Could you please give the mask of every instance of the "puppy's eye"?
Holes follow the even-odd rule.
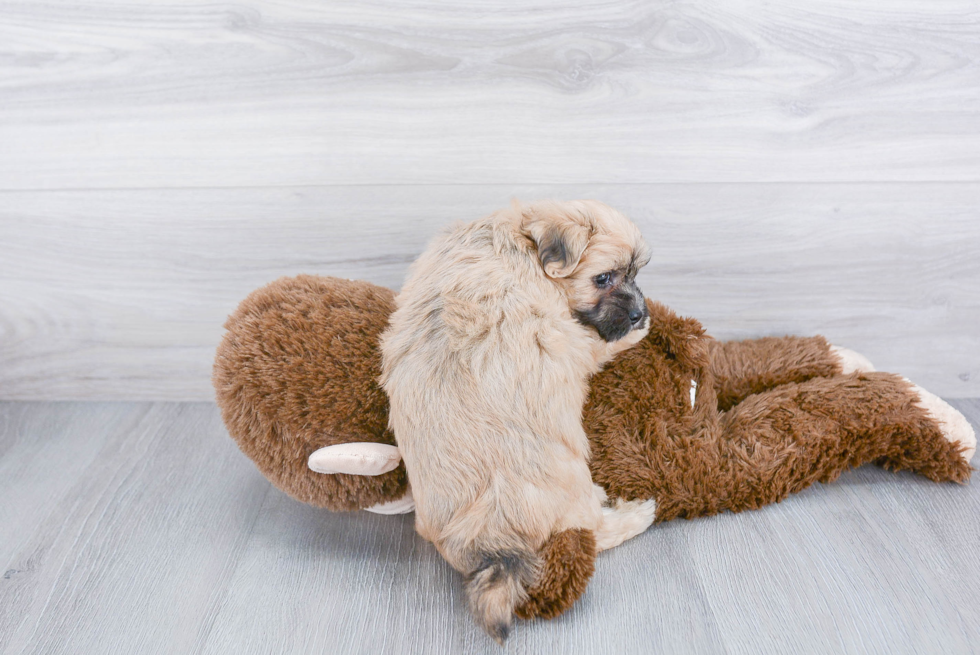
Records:
[[[606,272],[596,276],[593,279],[594,284],[598,287],[604,287],[608,286],[612,278],[611,273]]]

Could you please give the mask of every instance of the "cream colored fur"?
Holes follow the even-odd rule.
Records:
[[[381,343],[383,358],[382,383],[391,401],[390,422],[406,465],[416,505],[416,528],[457,570],[470,575],[490,553],[511,553],[535,563],[536,553],[551,533],[571,528],[589,528],[606,549],[644,530],[653,520],[652,503],[625,503],[604,509],[592,483],[588,465],[589,443],[580,421],[589,378],[617,353],[638,342],[647,332],[646,324],[618,341],[606,343],[595,330],[576,321],[571,312],[595,303],[592,276],[632,261],[646,264],[647,250],[637,228],[622,215],[596,201],[512,206],[477,222],[457,226],[436,239],[413,266]],[[470,605],[487,622],[511,611],[516,594],[499,590]],[[568,261],[542,265],[537,249],[558,233],[567,247]],[[481,606],[494,593],[506,600],[506,610]]]
[[[379,475],[395,468],[401,460],[400,452],[394,446],[364,442],[352,442],[318,449],[309,458],[309,468],[319,473],[344,473],[358,475]],[[654,500],[640,501],[625,501],[618,499],[612,508],[607,505],[606,493],[601,486],[595,485],[594,490],[602,505],[603,521],[597,546],[598,551],[607,550],[645,531],[652,523],[655,518],[656,505]],[[401,498],[369,507],[364,511],[387,515],[410,513],[416,509],[410,485]],[[364,457],[350,458],[351,449]],[[384,457],[378,458],[374,450],[380,450]]]
[[[638,500],[628,501],[617,499],[610,507],[605,489],[598,485],[594,485],[594,492],[602,507],[603,518],[601,526],[596,535],[596,544],[597,552],[610,549],[643,532],[653,523],[656,513],[656,504],[654,499],[643,501]]]

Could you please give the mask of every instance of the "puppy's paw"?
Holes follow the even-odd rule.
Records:
[[[656,515],[656,504],[654,499],[642,501],[638,500],[628,501],[617,499],[611,506],[602,508],[602,522],[599,529],[596,533],[596,546],[597,552],[612,548],[645,531],[654,522]]]
[[[909,381],[912,386],[912,390],[918,397],[917,405],[926,411],[929,416],[937,422],[944,437],[949,441],[962,447],[962,455],[968,464],[976,452],[977,440],[973,427],[961,413],[940,398]]]
[[[598,501],[601,506],[606,507],[608,504],[608,496],[606,490],[602,486],[597,484],[593,484],[593,495]]]
[[[855,351],[837,346],[831,345],[830,349],[833,354],[836,355],[842,368],[842,374],[848,374],[858,372],[874,372],[875,368],[867,358]]]

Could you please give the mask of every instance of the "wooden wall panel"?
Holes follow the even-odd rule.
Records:
[[[0,188],[20,189],[417,183],[613,183],[769,181],[977,181],[980,168],[980,21],[975,0],[853,2],[848,0],[753,0],[721,4],[707,0],[575,2],[488,0],[477,5],[434,2],[297,0],[217,4],[186,0],[135,4],[116,0],[4,3],[0,15]]]
[[[452,221],[474,219],[517,198],[596,197],[624,210],[641,226],[655,257],[639,278],[645,293],[699,319],[720,338],[819,333],[868,355],[881,369],[899,371],[939,394],[957,397],[980,396],[980,225],[976,218],[980,184],[706,185],[447,186],[313,187],[242,189],[43,191],[0,194],[0,397],[8,399],[210,399],[210,366],[224,319],[248,292],[280,276],[308,273],[365,279],[398,289],[408,265],[437,230]]]

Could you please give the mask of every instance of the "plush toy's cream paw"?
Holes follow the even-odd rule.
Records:
[[[308,467],[315,472],[325,474],[345,474],[371,476],[381,475],[396,468],[401,461],[401,455],[397,447],[391,445],[367,442],[351,442],[322,448],[315,451],[308,457]],[[412,512],[416,509],[410,487],[400,499],[364,508],[369,512],[386,515],[392,515]]]
[[[366,442],[351,442],[322,448],[312,453],[308,459],[308,467],[315,472],[326,474],[343,474],[377,476],[397,468],[401,460],[400,452],[397,447],[386,444]]]
[[[404,496],[396,500],[385,503],[378,504],[371,507],[365,508],[365,511],[386,515],[392,515],[409,513],[415,510],[414,500],[412,495],[411,488],[408,488]]]
[[[654,521],[656,514],[656,504],[653,499],[642,501],[638,500],[628,501],[618,499],[608,507],[602,507],[602,522],[595,534],[597,552],[612,548],[645,531]]]
[[[913,392],[919,396],[919,400],[916,404],[925,410],[939,425],[941,431],[949,442],[960,444],[965,447],[962,453],[966,462],[970,462],[976,451],[977,441],[973,427],[961,413],[940,398],[909,381],[912,386]]]
[[[831,345],[830,349],[839,359],[843,374],[848,374],[856,372],[874,372],[875,368],[867,358],[855,351],[837,346]]]

